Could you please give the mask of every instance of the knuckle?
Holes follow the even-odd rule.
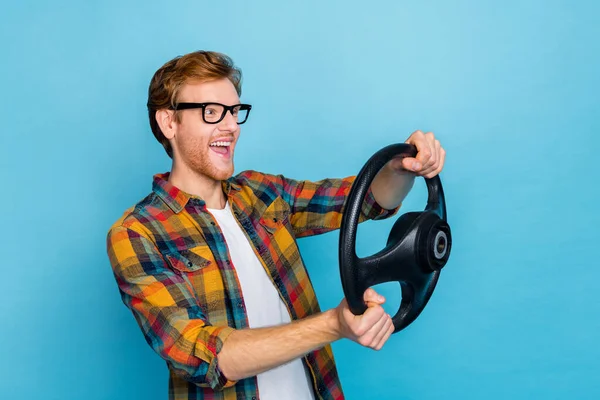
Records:
[[[385,310],[379,305],[377,305],[373,307],[374,315],[377,319],[377,322],[382,317],[385,312]]]
[[[354,335],[355,335],[358,337],[363,337],[367,331],[368,330],[364,327],[361,326],[357,327],[353,330]]]

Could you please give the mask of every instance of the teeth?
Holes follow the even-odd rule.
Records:
[[[224,146],[222,147],[230,146],[231,144],[231,142],[225,141],[217,141],[219,142],[214,142],[209,145],[212,146]]]

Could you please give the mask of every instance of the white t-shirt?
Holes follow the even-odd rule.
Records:
[[[289,313],[274,284],[254,252],[251,245],[235,218],[227,201],[224,209],[207,209],[215,218],[225,237],[230,254],[232,263],[235,268],[240,283],[245,304],[250,328],[256,328],[283,324],[291,322]],[[261,400],[279,400],[292,399],[297,400],[314,399],[312,384],[312,380],[301,359],[296,359],[288,363],[257,375],[258,381],[258,388]]]

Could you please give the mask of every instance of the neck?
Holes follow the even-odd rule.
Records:
[[[221,209],[225,208],[226,198],[222,189],[222,185],[221,181],[215,180],[202,174],[197,173],[190,169],[174,163],[168,180],[173,185],[187,193],[198,196],[204,200],[207,208],[217,209]]]

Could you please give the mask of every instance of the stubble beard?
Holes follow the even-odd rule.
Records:
[[[207,142],[193,138],[191,138],[182,143],[180,150],[184,163],[194,172],[199,175],[217,181],[225,180],[231,177],[234,171],[233,152],[231,155],[231,160],[227,168],[217,168],[211,161],[211,151]],[[233,151],[233,146],[229,149]]]

